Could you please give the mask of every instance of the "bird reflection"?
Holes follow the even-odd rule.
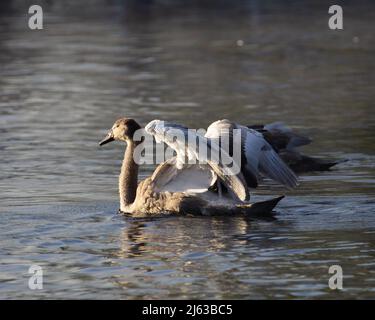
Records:
[[[119,257],[124,258],[130,258],[134,257],[141,256],[143,251],[144,251],[147,244],[147,235],[144,231],[146,224],[141,221],[129,220],[128,225],[122,229],[120,236],[120,248],[118,254]]]
[[[249,292],[249,286],[242,281],[243,274],[241,270],[259,270],[255,259],[260,253],[269,250],[275,245],[271,238],[282,235],[282,229],[274,227],[280,223],[274,218],[271,222],[266,219],[250,218],[246,216],[187,217],[177,216],[170,216],[158,218],[138,219],[123,217],[124,225],[120,233],[119,248],[114,254],[118,259],[128,260],[119,262],[124,265],[125,271],[118,274],[115,281],[118,286],[124,288],[127,293],[129,289],[138,292],[140,298],[158,298],[166,289],[169,295],[178,297],[187,296],[192,292],[203,298],[212,297],[212,292],[207,291],[207,282],[213,288],[218,288],[223,292],[235,292],[239,290],[244,293]],[[153,289],[144,296],[144,290],[149,287]]]
[[[241,236],[245,236],[253,232],[252,227],[255,220],[246,216],[224,217],[171,217],[164,218],[155,218],[147,220],[144,219],[140,220],[130,218],[126,218],[126,225],[122,230],[120,236],[120,247],[117,256],[123,258],[133,258],[143,256],[152,259],[156,256],[163,257],[167,259],[172,257],[176,258],[189,252],[203,252],[207,253],[230,249],[238,241]],[[276,218],[266,217],[265,221],[275,221]]]

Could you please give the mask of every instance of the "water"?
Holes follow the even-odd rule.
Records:
[[[163,2],[152,5],[96,0],[95,4],[49,1],[44,4],[45,19],[43,31],[28,31],[25,15],[28,8],[23,1],[2,2],[0,9],[0,195],[0,298],[92,298],[99,299],[174,298],[325,298],[375,298],[375,168],[374,65],[375,42],[373,30],[375,6],[365,1],[347,2],[344,7],[344,31],[332,31],[327,28],[328,7],[325,1],[289,1],[283,4],[275,1],[220,1],[217,6]],[[257,190],[254,197],[288,194],[279,205],[274,219],[260,219],[215,217],[131,219],[118,215],[117,178],[124,147],[117,142],[99,150],[98,143],[116,118],[121,116],[133,117],[142,124],[156,118],[175,121],[198,128],[224,117],[246,124],[263,123],[282,120],[294,128],[313,137],[314,143],[303,150],[310,155],[348,161],[337,165],[331,172],[304,174],[299,189],[288,192],[270,183]],[[28,289],[28,268],[33,264],[41,265],[44,271],[44,289],[36,292]],[[328,289],[328,267],[335,264],[341,265],[344,273],[344,291]],[[141,170],[141,178],[149,175],[153,168],[145,165]]]

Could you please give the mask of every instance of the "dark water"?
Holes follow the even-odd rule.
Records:
[[[344,31],[328,30],[328,6],[325,1],[251,1],[237,2],[219,1],[217,5],[165,1],[129,2],[97,0],[86,3],[48,1],[43,5],[45,16],[43,31],[30,31],[27,26],[27,7],[24,1],[2,2],[0,11],[0,298],[127,298],[375,298],[375,119],[374,115],[375,41],[374,34],[375,6],[369,2],[344,2]],[[121,116],[133,117],[143,124],[155,118],[175,121],[198,128],[224,117],[246,124],[282,121],[313,138],[315,142],[303,150],[307,154],[340,160],[348,159],[329,172],[302,175],[299,189],[289,192],[280,204],[274,220],[254,220],[242,218],[170,218],[134,220],[117,215],[117,178],[124,145],[114,144],[99,150],[98,142],[116,118]],[[44,271],[44,290],[34,291],[28,289],[28,267],[33,264],[41,265]],[[343,291],[328,288],[328,267],[335,264],[341,265],[344,273]],[[276,185],[268,184],[257,190],[255,197],[282,194],[286,191]],[[145,166],[141,171],[142,178],[149,175],[153,168]]]

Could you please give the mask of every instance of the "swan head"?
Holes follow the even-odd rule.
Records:
[[[132,140],[134,134],[137,130],[141,129],[141,127],[134,119],[126,118],[121,118],[117,120],[116,120],[112,127],[106,136],[99,144],[101,146],[108,143],[116,140],[119,141],[128,142]]]

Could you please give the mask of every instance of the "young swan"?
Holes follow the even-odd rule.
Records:
[[[217,178],[215,174],[208,166],[190,165],[181,169],[176,167],[176,163],[174,158],[167,160],[156,168],[153,175],[138,183],[139,152],[135,152],[135,148],[143,141],[134,141],[134,133],[142,127],[135,120],[127,118],[120,118],[114,124],[106,136],[99,144],[101,146],[115,140],[127,143],[119,179],[120,212],[139,217],[153,215],[176,214],[207,215],[230,214],[266,214],[271,212],[276,205],[283,197],[279,197],[269,200],[252,204],[228,197],[221,197],[211,188]]]

